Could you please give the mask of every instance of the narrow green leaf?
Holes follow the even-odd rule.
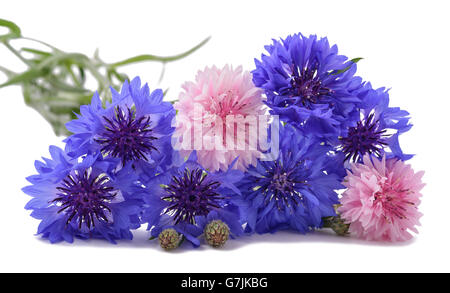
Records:
[[[16,84],[33,80],[39,77],[43,76],[48,73],[47,72],[46,70],[39,69],[35,67],[34,67],[20,74],[18,74],[12,77],[6,82],[0,85],[0,88]]]
[[[85,93],[90,91],[81,87],[75,87],[66,83],[66,82],[58,80],[57,78],[50,76],[50,77],[46,79],[55,89],[69,92],[78,93]]]
[[[31,68],[28,70],[9,79],[7,82],[0,85],[0,88],[16,84],[27,81],[30,81],[40,77],[44,76],[50,72],[50,68],[55,64],[69,60],[76,64],[81,64],[88,58],[84,55],[79,53],[59,53],[46,58],[40,63],[36,66]]]
[[[48,57],[52,55],[51,53],[35,49],[31,48],[25,48],[27,47],[20,49],[25,52],[32,53],[36,55],[45,56],[43,57]]]
[[[347,71],[351,68],[352,65],[347,66],[346,68],[332,72],[331,75],[334,75],[341,74]],[[355,64],[361,60],[365,58],[359,57],[355,58],[352,59],[348,61],[351,62],[354,64]]]
[[[196,46],[185,52],[177,55],[171,56],[165,56],[167,57],[162,56],[150,55],[151,54],[140,55],[126,59],[122,61],[114,63],[108,66],[111,68],[114,68],[134,63],[150,61],[154,61],[166,63],[178,60],[188,56],[193,53],[204,45],[209,41],[210,37],[208,37]]]
[[[52,126],[57,135],[70,135],[64,124],[75,117],[74,112],[79,112],[79,106],[90,102],[94,90],[98,91],[104,99],[104,101],[111,100],[111,95],[109,91],[110,86],[118,90],[123,82],[128,79],[127,74],[117,71],[116,67],[139,62],[152,61],[159,62],[163,64],[181,59],[190,55],[207,43],[209,38],[204,40],[186,52],[172,56],[140,55],[112,64],[107,64],[101,60],[97,50],[92,59],[81,53],[67,53],[39,40],[22,36],[20,28],[14,23],[0,18],[0,29],[6,28],[4,34],[0,35],[0,42],[29,67],[25,72],[17,73],[4,67],[0,66],[0,74],[5,76],[9,79],[0,86],[0,88],[12,85],[18,85],[22,86],[23,96],[26,104],[40,113]],[[31,46],[15,49],[8,41],[19,38],[41,43],[49,48],[42,50]],[[95,78],[96,84],[95,89],[85,85],[87,76]],[[24,58],[25,53],[33,54],[30,59]]]
[[[57,53],[48,58],[45,59],[38,67],[41,69],[58,63],[63,62],[70,60],[73,63],[79,65],[84,65],[84,62],[89,59],[86,55],[79,53]]]
[[[2,72],[9,78],[15,74],[14,72],[0,65],[0,71]]]
[[[21,35],[21,31],[19,27],[14,23],[10,21],[2,19],[0,19],[0,27],[5,27],[9,29],[9,33],[2,35],[0,35],[0,41],[2,42],[10,39],[19,38]]]
[[[356,63],[365,58],[359,57],[356,58],[354,58],[350,60],[351,62]]]

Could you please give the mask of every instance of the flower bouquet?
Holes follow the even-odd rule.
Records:
[[[214,66],[200,70],[194,80],[184,84],[177,100],[173,103],[164,100],[164,92],[160,89],[152,90],[138,78],[124,79],[121,89],[110,87],[110,99],[99,93],[93,94],[90,103],[81,106],[74,119],[65,124],[69,136],[64,139],[65,149],[50,146],[50,157],[34,163],[38,174],[26,178],[31,184],[22,190],[32,198],[25,207],[40,222],[37,233],[53,243],[78,239],[100,238],[114,243],[118,240],[133,238],[132,230],[146,224],[150,239],[156,239],[165,250],[175,249],[184,241],[198,247],[204,242],[214,247],[222,247],[229,238],[247,237],[254,233],[275,233],[281,230],[292,230],[304,235],[318,229],[333,229],[338,235],[383,241],[405,241],[412,237],[411,232],[417,232],[423,172],[416,172],[405,162],[413,156],[402,151],[398,136],[411,128],[409,112],[389,105],[389,91],[384,88],[376,88],[356,75],[358,58],[349,60],[324,38],[294,34],[265,46],[266,52],[255,60],[255,67],[251,72],[228,65],[221,68]]]

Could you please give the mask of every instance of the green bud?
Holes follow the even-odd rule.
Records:
[[[345,221],[338,215],[339,216],[323,218],[324,223],[323,227],[327,228],[331,228],[337,235],[341,236],[345,236],[349,234],[349,228],[350,224],[345,223]]]
[[[207,243],[212,246],[216,248],[221,247],[225,244],[229,237],[229,231],[230,233],[229,227],[225,223],[220,220],[214,220],[212,221],[206,225],[204,232]]]
[[[339,217],[334,217],[334,218],[331,224],[331,228],[337,235],[341,236],[345,236],[349,234],[349,228],[350,224],[345,223],[344,220],[343,220],[338,216]]]
[[[180,235],[175,229],[171,228],[163,230],[159,235],[158,238],[161,247],[166,250],[172,250],[176,248],[180,245],[181,236]]]

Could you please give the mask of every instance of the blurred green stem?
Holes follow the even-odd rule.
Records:
[[[159,79],[163,78],[165,64],[185,58],[206,44],[210,38],[208,37],[197,45],[183,53],[171,56],[161,56],[149,54],[139,55],[116,62],[106,63],[100,58],[97,50],[92,58],[80,53],[63,51],[45,42],[31,38],[22,36],[21,30],[15,23],[0,18],[0,26],[9,30],[6,34],[0,35],[0,44],[2,44],[28,67],[25,71],[19,73],[0,65],[0,72],[6,75],[7,81],[0,85],[0,88],[12,85],[21,85],[25,103],[39,112],[52,126],[57,135],[66,135],[70,134],[65,127],[65,123],[76,117],[74,112],[79,112],[80,105],[89,103],[92,96],[96,90],[105,100],[110,97],[108,90],[111,86],[117,90],[128,77],[125,73],[117,71],[120,67],[141,62],[158,62],[164,65]],[[11,45],[10,41],[15,39],[27,40],[46,46],[49,51],[28,47],[17,49]],[[95,88],[89,88],[86,82],[89,75],[97,82]],[[32,54],[30,58],[23,57],[22,53]]]
[[[4,41],[3,42],[3,43],[5,46],[7,48],[16,56],[27,65],[31,65],[30,64],[27,59],[26,59],[15,49],[8,43],[10,42]]]

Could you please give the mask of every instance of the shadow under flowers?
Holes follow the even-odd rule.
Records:
[[[265,243],[297,243],[300,245],[303,243],[329,243],[347,245],[359,245],[389,247],[408,246],[415,242],[415,238],[404,242],[387,242],[369,241],[348,236],[338,236],[330,229],[321,229],[305,235],[297,233],[293,231],[279,231],[273,234],[259,234],[245,235],[235,239],[231,239],[226,243],[224,247],[217,249],[212,248],[205,243],[204,239],[201,239],[202,244],[196,251],[201,250],[230,251],[239,249],[243,247]],[[110,243],[104,240],[96,239],[82,240],[76,239],[73,244],[65,243],[59,243],[55,245],[67,246],[96,247],[117,249],[118,248],[139,248],[159,250],[165,252],[160,246],[157,239],[149,240],[149,232],[144,229],[133,230],[133,240],[118,240],[116,245]],[[179,248],[168,253],[183,253],[194,249],[192,245],[188,241],[184,241]],[[46,239],[38,238],[42,241],[48,243]]]
[[[336,234],[330,229],[322,229],[304,235],[291,231],[279,231],[272,234],[268,233],[266,234],[254,234],[240,237],[227,242],[226,246],[221,250],[234,250],[245,246],[258,244],[259,243],[299,243],[297,244],[306,243],[329,243],[347,245],[361,245],[370,246],[389,247],[408,246],[415,242],[415,238],[404,242],[392,242],[370,241],[349,236],[340,236]]]

